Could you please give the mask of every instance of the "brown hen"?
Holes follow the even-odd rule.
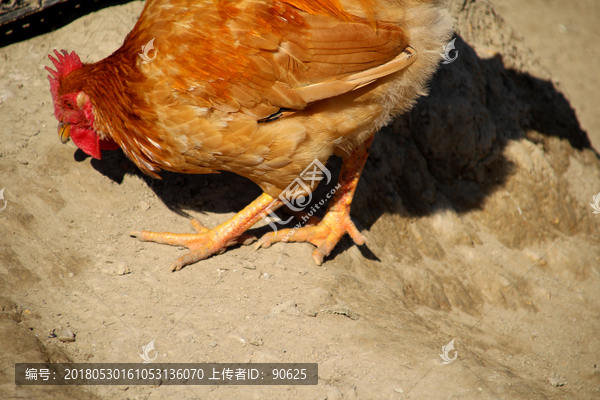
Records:
[[[227,170],[248,178],[260,186],[264,193],[229,221],[209,230],[193,219],[194,234],[131,232],[141,240],[186,246],[192,251],[172,264],[174,270],[224,251],[229,246],[254,240],[244,232],[285,202],[293,209],[308,198],[315,185],[302,174],[310,167],[324,165],[333,153],[344,159],[339,185],[322,222],[312,217],[308,226],[271,232],[260,238],[257,248],[279,241],[306,241],[318,246],[312,256],[319,266],[346,232],[360,245],[365,241],[350,219],[350,205],[375,132],[390,121],[391,117],[410,108],[419,95],[425,95],[425,85],[437,67],[440,50],[451,34],[449,18],[437,0],[314,0],[248,1],[148,0],[138,22],[120,49],[102,61],[83,65],[75,53],[58,53],[49,77],[61,139],[66,142],[70,136],[77,146],[94,157],[101,158],[101,149],[120,149],[145,173],[156,178],[162,169],[182,173],[213,173]]]

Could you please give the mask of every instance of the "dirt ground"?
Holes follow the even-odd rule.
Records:
[[[377,136],[351,214],[369,242],[358,248],[346,237],[322,266],[314,265],[311,244],[278,244],[255,252],[250,246],[231,249],[173,274],[166,267],[187,250],[136,241],[126,233],[132,230],[190,232],[190,215],[211,227],[230,218],[259,194],[261,190],[243,178],[231,174],[188,176],[165,173],[161,182],[142,176],[120,151],[105,152],[101,162],[59,142],[44,66],[49,65],[46,55],[56,48],[74,50],[86,61],[96,61],[116,50],[139,16],[143,3],[136,1],[90,14],[54,32],[0,49],[0,187],[8,206],[0,213],[0,398],[32,399],[594,399],[600,397],[600,216],[588,205],[600,190],[600,162],[575,117],[581,117],[583,129],[595,132],[591,142],[599,144],[598,97],[590,88],[598,84],[594,66],[583,61],[573,70],[569,60],[559,59],[557,66],[529,51],[529,37],[535,45],[547,46],[511,7],[542,7],[540,0],[501,0],[495,7],[523,26],[524,37],[514,33],[483,1],[450,1],[451,14],[456,18],[458,61],[442,67],[432,83],[432,95]],[[13,365],[18,362],[141,362],[142,347],[154,339],[159,362],[315,362],[319,364],[319,384],[315,386],[15,386]],[[598,12],[595,0],[577,0],[577,9],[586,15],[577,31],[569,21],[565,35],[581,35],[589,40],[571,41],[569,50],[599,54],[586,6]],[[595,84],[569,86],[574,80],[563,79],[577,115],[562,96],[560,85],[551,84],[555,72],[596,79]],[[453,339],[457,360],[442,365],[441,349]],[[69,330],[75,334],[75,342],[62,342],[53,333]],[[334,160],[327,167],[339,172],[339,161]],[[257,226],[258,234],[269,231],[267,226]],[[559,6],[552,18],[560,20]]]

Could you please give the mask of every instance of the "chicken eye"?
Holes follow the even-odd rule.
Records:
[[[64,104],[68,109],[72,110],[74,109],[73,105],[70,100],[65,100]]]

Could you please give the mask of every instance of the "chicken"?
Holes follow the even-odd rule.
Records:
[[[257,249],[279,241],[310,242],[317,247],[312,257],[319,266],[347,232],[358,246],[366,241],[350,218],[351,202],[375,132],[391,120],[393,116],[410,109],[418,97],[426,94],[426,84],[438,66],[440,50],[451,34],[451,22],[439,0],[148,0],[138,21],[119,49],[104,60],[84,65],[75,53],[55,51],[56,58],[49,56],[57,71],[48,68],[55,115],[59,122],[59,136],[64,143],[70,139],[87,154],[100,160],[102,151],[120,148],[143,172],[158,179],[160,170],[196,174],[230,171],[254,181],[265,192],[230,220],[210,229],[192,218],[195,235],[138,231],[130,233],[141,240],[188,247],[191,251],[172,264],[173,271],[226,250],[229,246],[252,243],[256,238],[244,232],[285,203],[289,206],[310,198],[314,185],[298,179],[310,166],[325,164],[332,153],[344,159],[338,187],[321,222],[312,216],[306,226],[269,232],[256,242]]]

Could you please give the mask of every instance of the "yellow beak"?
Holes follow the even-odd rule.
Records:
[[[60,122],[58,128],[58,134],[60,139],[63,144],[65,144],[69,141],[70,135],[70,123],[66,123]]]

